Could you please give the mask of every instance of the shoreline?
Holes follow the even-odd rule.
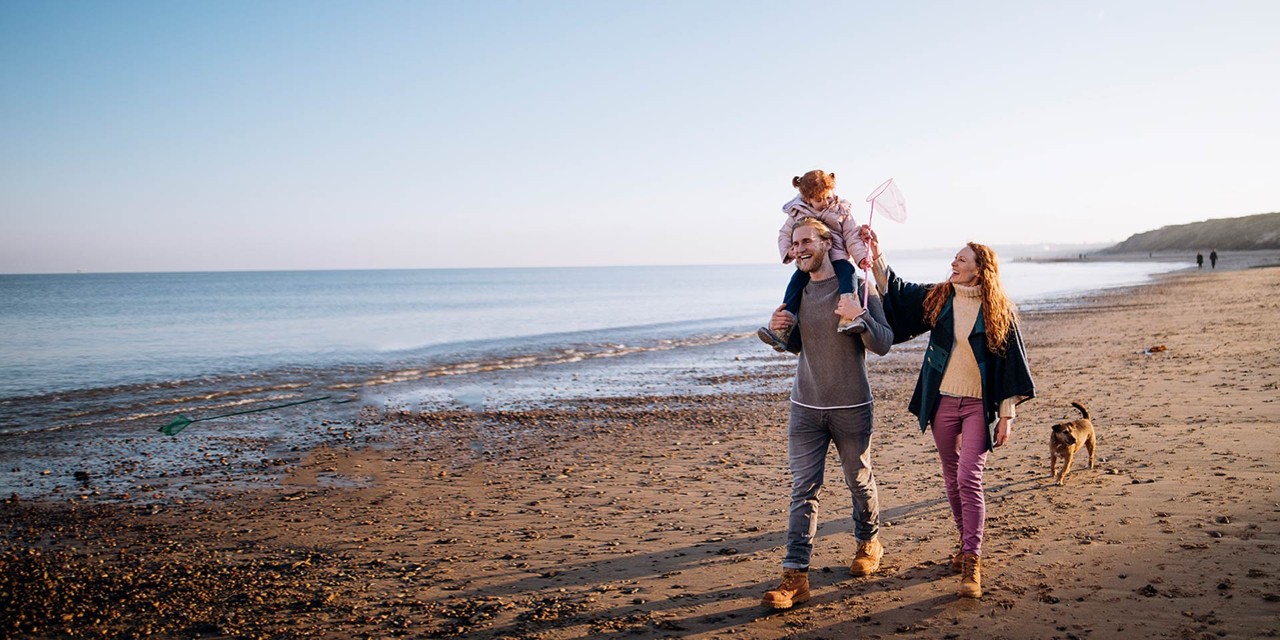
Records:
[[[668,325],[630,328],[605,337],[592,331],[536,337],[533,342],[510,339],[506,352],[458,346],[442,349],[460,354],[459,359],[389,360],[382,366],[352,364],[331,369],[300,365],[278,370],[85,390],[0,400],[0,454],[11,463],[0,469],[0,497],[15,494],[24,499],[58,499],[84,489],[72,476],[91,476],[93,497],[137,500],[140,494],[198,499],[227,477],[249,477],[259,486],[273,486],[281,469],[297,463],[302,452],[360,431],[357,411],[363,406],[433,409],[483,408],[487,406],[535,406],[567,400],[624,395],[640,390],[650,394],[719,393],[736,389],[702,384],[693,373],[711,363],[738,361],[764,363],[752,332],[728,328],[723,318],[682,324],[699,329],[690,335],[670,336]],[[157,435],[159,427],[182,415],[195,419],[328,396],[314,405],[197,423],[175,437]],[[1034,313],[1076,306],[1080,294],[1045,293],[1024,304]],[[727,375],[746,376],[745,371],[730,371]],[[674,368],[686,373],[672,377]]]
[[[774,307],[788,266],[761,265],[732,274],[717,269],[692,275],[710,278],[693,291],[719,292],[718,297],[687,292],[673,300],[663,300],[660,287],[671,277],[639,268],[627,276],[643,285],[618,296],[597,289],[578,292],[580,305],[556,282],[538,284],[558,298],[547,305],[523,303],[508,312],[521,317],[518,326],[493,327],[491,311],[494,299],[512,295],[511,284],[492,283],[499,291],[476,295],[477,310],[464,305],[439,310],[422,301],[438,294],[439,283],[360,282],[368,286],[352,293],[347,304],[358,304],[364,294],[373,310],[356,312],[319,293],[315,304],[339,309],[327,320],[313,320],[296,315],[307,305],[295,298],[270,321],[247,327],[239,338],[227,334],[241,313],[253,313],[228,301],[229,313],[203,324],[188,317],[201,311],[194,294],[133,310],[101,306],[102,298],[74,298],[82,289],[23,291],[25,298],[72,296],[69,311],[84,314],[85,331],[61,328],[44,334],[37,326],[59,326],[63,320],[32,304],[10,311],[16,334],[8,351],[0,393],[0,436],[37,425],[68,427],[128,421],[135,414],[167,407],[176,411],[214,408],[231,400],[260,400],[258,392],[279,388],[325,387],[343,393],[393,377],[449,375],[479,368],[549,364],[582,357],[612,357],[694,335],[754,332],[760,310]],[[1021,303],[1070,290],[1124,285],[1171,266],[1114,263],[1080,265],[1039,265],[1014,278],[1022,289],[1010,293]],[[313,281],[298,282],[245,282],[246,301],[263,296],[262,288],[292,284],[304,291],[326,290]],[[391,313],[385,307],[388,287],[416,302],[412,317]],[[619,318],[607,300],[647,310],[638,317]],[[140,326],[158,330],[130,332],[112,323],[133,312]],[[919,271],[920,260],[900,263],[908,277],[928,277],[934,270]],[[350,274],[337,274],[333,285],[353,289]],[[664,303],[690,307],[694,310],[663,315]],[[581,311],[583,318],[570,320],[552,309]],[[291,329],[325,340],[290,339]],[[200,405],[204,395],[219,399],[212,408]],[[196,284],[221,294],[219,287],[199,279]],[[159,328],[178,324],[191,334]],[[59,348],[72,343],[85,346],[78,350]],[[423,326],[438,326],[438,330],[423,334]]]
[[[531,393],[613,377],[600,396],[571,392],[542,405],[524,403],[512,372],[490,372],[458,387],[457,402],[259,416],[259,427],[309,421],[324,442],[298,451],[264,449],[252,465],[224,464],[212,435],[180,443],[208,462],[200,473],[171,479],[205,489],[93,494],[95,477],[50,501],[8,500],[0,506],[2,595],[0,625],[21,637],[88,634],[211,637],[473,637],[477,638],[696,637],[1114,637],[1254,637],[1280,634],[1280,522],[1275,479],[1280,455],[1276,302],[1280,268],[1162,275],[1156,282],[1081,296],[1077,307],[1025,313],[1022,326],[1040,397],[1021,406],[1013,443],[992,456],[988,469],[988,529],[982,600],[958,601],[945,566],[953,536],[931,445],[905,409],[919,364],[919,339],[868,363],[877,405],[873,461],[880,486],[886,559],[875,577],[852,580],[845,566],[854,551],[847,515],[848,492],[829,469],[814,562],[814,600],[788,612],[768,613],[757,600],[778,578],[786,510],[785,407],[795,360],[745,339],[655,355],[661,379],[636,380],[632,395],[607,395],[630,374],[607,359],[561,367],[527,384]],[[1076,467],[1064,488],[1048,483],[1048,425],[1073,417],[1072,399],[1088,405],[1100,433],[1099,468]]]
[[[1187,265],[1178,271],[1196,270],[1195,258],[1196,250],[1162,250],[1149,252],[1124,252],[1112,253],[1088,252],[1074,256],[1066,255],[1043,257],[1022,257],[1015,260],[1036,263],[1116,262],[1179,262]],[[1209,248],[1201,251],[1206,262],[1200,270],[1207,271],[1222,270],[1226,271],[1244,269],[1280,266],[1280,249],[1233,251],[1220,252],[1219,260],[1216,268],[1209,263]]]

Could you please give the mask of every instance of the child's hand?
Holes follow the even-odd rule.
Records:
[[[861,301],[857,295],[848,294],[841,295],[835,311],[837,315],[846,320],[852,320],[861,315],[864,311]]]
[[[861,225],[859,228],[859,235],[868,248],[868,259],[873,261],[879,254],[878,238],[875,232],[871,229],[869,225]]]
[[[858,269],[866,270],[870,268],[871,262],[870,256],[863,258],[858,264]]]

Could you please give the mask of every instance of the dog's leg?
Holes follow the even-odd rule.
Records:
[[[1092,432],[1089,436],[1085,443],[1089,456],[1089,469],[1095,469],[1095,460],[1096,432]]]
[[[1074,449],[1068,448],[1064,454],[1064,465],[1058,478],[1057,483],[1060,486],[1064,485],[1065,479],[1069,473],[1074,459]]]
[[[1053,441],[1051,439],[1050,448],[1050,478],[1054,478],[1056,473],[1056,466],[1057,456],[1053,445]]]

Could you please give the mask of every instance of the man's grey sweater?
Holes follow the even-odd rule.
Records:
[[[859,406],[872,402],[873,398],[867,376],[865,357],[867,349],[879,355],[887,355],[892,344],[893,334],[885,318],[880,298],[874,295],[869,298],[868,311],[862,317],[867,327],[863,333],[841,334],[836,331],[839,319],[835,312],[839,297],[837,278],[832,277],[821,281],[810,281],[803,292],[796,331],[800,338],[799,361],[790,401],[803,406],[818,409],[835,409]]]

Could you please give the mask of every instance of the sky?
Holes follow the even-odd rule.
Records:
[[[1115,242],[1164,225],[1280,211],[1280,1],[1005,2],[493,1],[141,1],[7,0],[0,3],[0,273],[738,264],[779,262],[775,240],[794,177],[816,167],[836,173],[838,191],[865,221],[866,194],[892,176],[907,202],[907,221],[873,220],[886,251],[958,246],[970,240],[992,244]]]

